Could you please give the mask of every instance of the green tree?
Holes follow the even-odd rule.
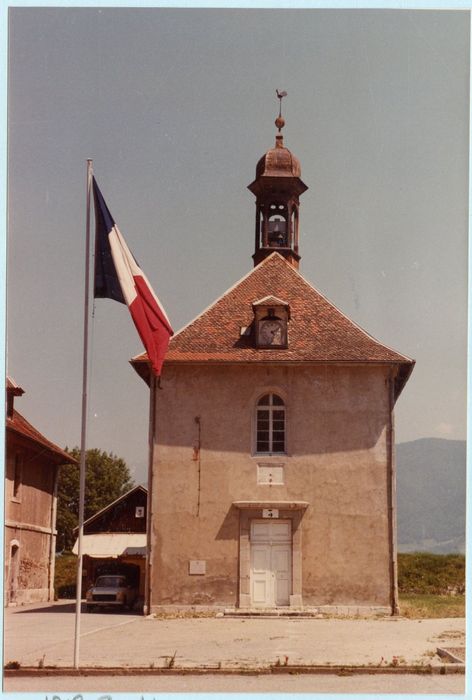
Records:
[[[134,484],[131,478],[130,471],[124,460],[113,454],[95,448],[87,450],[86,465],[84,515],[85,520],[109,504],[132,488]],[[75,540],[74,529],[78,524],[80,471],[80,448],[69,450],[65,449],[78,461],[77,465],[65,465],[61,467],[58,482],[57,519],[57,537],[56,548],[59,551],[72,549]]]

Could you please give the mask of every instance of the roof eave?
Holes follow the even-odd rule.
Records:
[[[69,455],[58,447],[55,449],[26,434],[20,429],[13,425],[6,423],[6,430],[14,433],[31,444],[41,453],[48,452],[52,457],[55,463],[60,464],[78,464],[78,460]]]
[[[303,194],[304,192],[308,190],[308,186],[296,175],[283,171],[276,173],[268,174],[262,174],[246,187],[257,197],[266,186],[276,186],[281,180],[290,181],[294,190],[299,195]],[[260,187],[262,182],[265,183],[264,187]]]
[[[138,357],[130,358],[129,362],[133,368],[136,372],[147,385],[150,386],[151,370],[151,365],[148,359],[138,359]]]
[[[244,364],[251,365],[255,364],[288,365],[356,365],[381,365],[385,366],[406,365],[415,364],[415,360],[391,359],[356,359],[352,358],[338,359],[289,359],[285,360],[281,359],[233,359],[216,359],[212,358],[204,359],[182,359],[170,358],[165,360],[165,365],[197,364],[201,365],[212,364],[233,364],[237,365]]]
[[[396,402],[404,388],[417,362],[413,359],[407,358],[395,360],[277,360],[263,359],[257,360],[213,359],[199,360],[185,359],[179,360],[166,359],[163,369],[167,366],[198,365],[206,366],[211,365],[274,365],[289,366],[326,365],[349,366],[363,365],[368,366],[393,366],[398,368],[394,381],[394,401]],[[150,386],[151,367],[149,360],[133,358],[130,363],[141,378]]]
[[[399,369],[395,378],[394,383],[394,398],[395,402],[396,402],[404,388],[414,368],[416,361],[411,359],[407,362],[398,363]]]

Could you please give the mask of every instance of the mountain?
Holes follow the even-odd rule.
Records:
[[[434,438],[426,438],[396,445],[397,477],[397,495],[398,513],[397,518],[398,546],[399,552],[418,551],[428,551],[438,553],[465,552],[466,468],[466,442]]]

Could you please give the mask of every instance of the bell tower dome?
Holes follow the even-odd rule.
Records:
[[[292,266],[298,269],[300,259],[298,230],[299,218],[299,196],[308,189],[301,179],[300,162],[284,145],[281,131],[285,124],[281,114],[282,98],[288,93],[276,91],[280,102],[279,115],[274,123],[278,129],[274,148],[269,149],[257,163],[255,180],[247,187],[256,197],[255,248],[253,258],[255,267],[266,257],[276,251],[283,255]]]

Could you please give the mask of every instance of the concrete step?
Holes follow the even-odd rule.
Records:
[[[263,609],[247,609],[243,610],[239,609],[226,609],[217,616],[228,618],[309,618],[320,619],[325,617],[321,612],[311,611],[276,608],[265,608]]]

